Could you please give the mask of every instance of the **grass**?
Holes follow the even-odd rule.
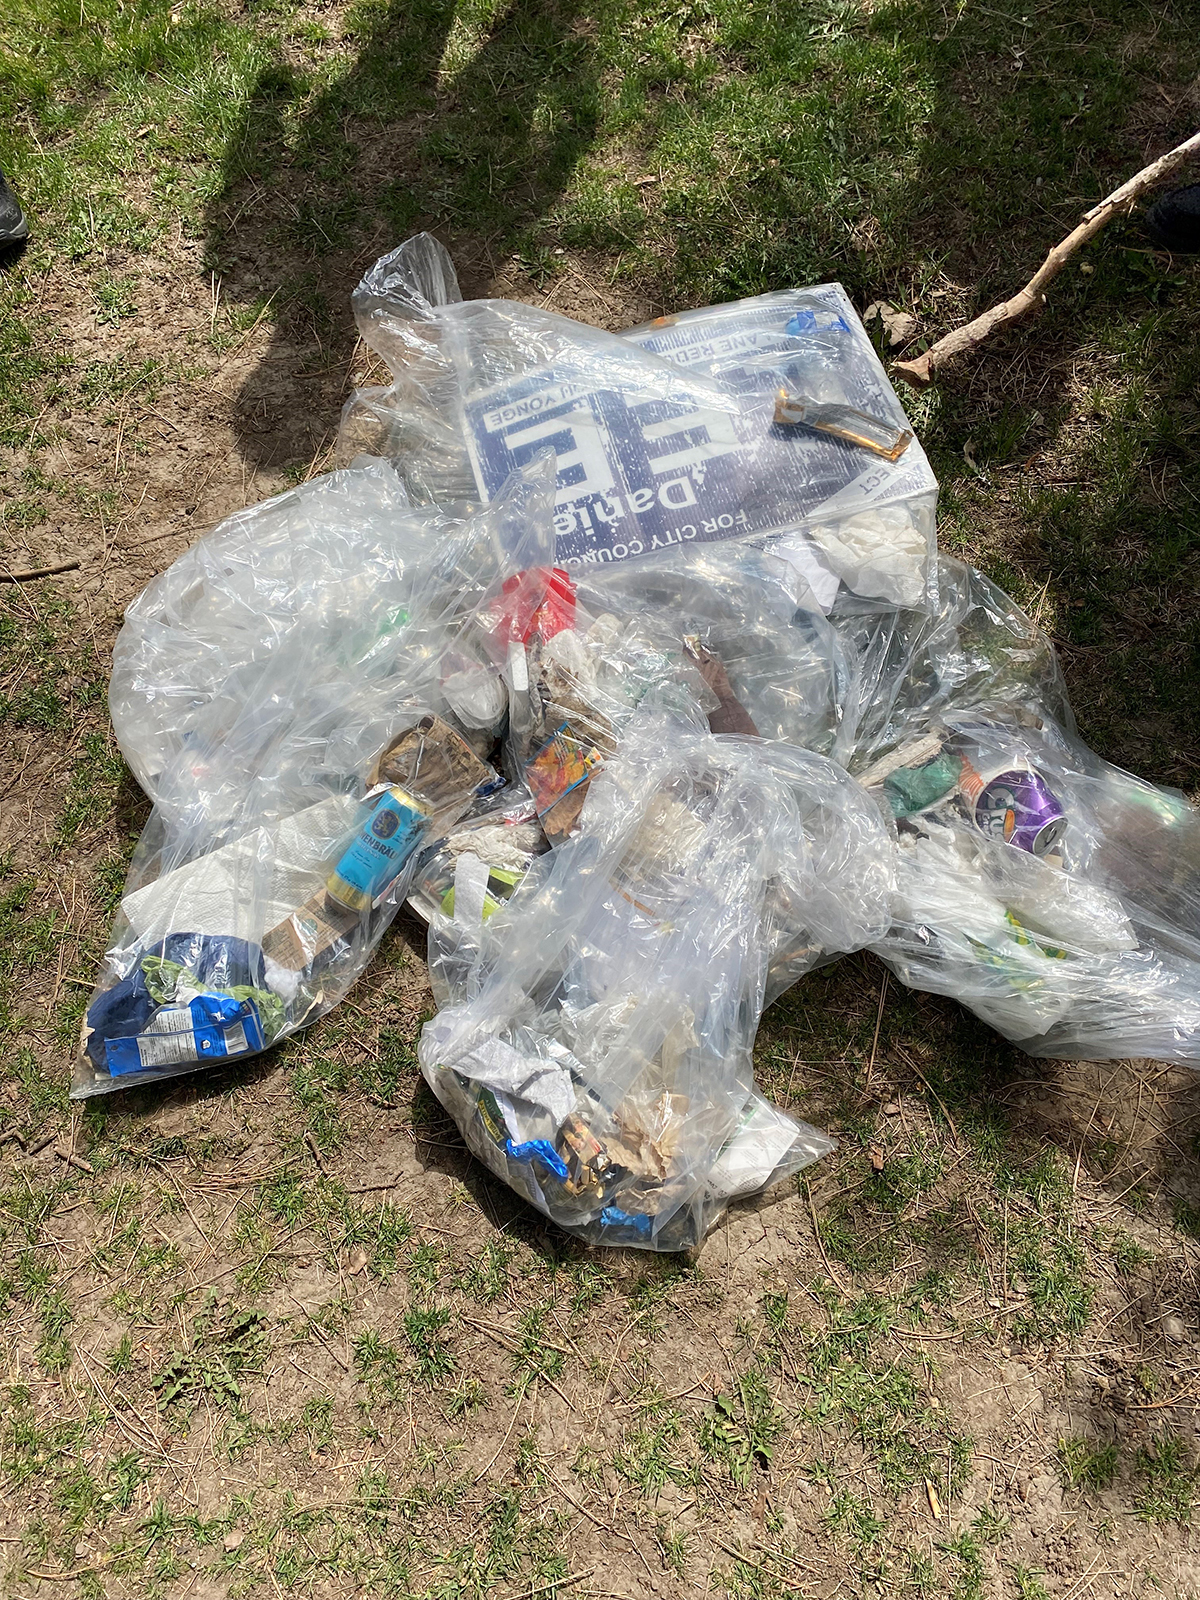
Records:
[[[185,1350],[172,1350],[152,1380],[162,1406],[178,1405],[190,1410],[204,1397],[222,1405],[238,1401],[242,1395],[242,1384],[247,1373],[262,1367],[267,1331],[263,1314],[252,1309],[217,1308],[217,1295],[211,1291],[193,1322],[191,1338]]]
[[[704,1453],[725,1466],[733,1483],[743,1489],[748,1487],[756,1471],[768,1472],[774,1455],[775,1442],[784,1425],[784,1419],[775,1404],[763,1374],[752,1369],[741,1375],[733,1395],[719,1394],[714,1399],[712,1414],[704,1418],[701,1425],[700,1444]]]
[[[1195,1501],[1197,1468],[1183,1437],[1165,1431],[1137,1451],[1136,1468],[1141,1484],[1135,1503],[1136,1515],[1144,1521],[1161,1524],[1190,1523]]]
[[[1077,1437],[1059,1441],[1059,1460],[1065,1487],[1098,1490],[1109,1488],[1116,1478],[1119,1465],[1119,1448],[1115,1442],[1097,1446],[1085,1438]]]
[[[427,1000],[412,932],[394,931],[346,1007],[260,1063],[66,1114],[66,1065],[146,810],[112,743],[103,709],[111,643],[124,603],[218,513],[302,479],[318,464],[358,371],[347,291],[367,262],[413,229],[431,226],[454,247],[468,292],[506,291],[618,327],[666,308],[838,276],[861,307],[881,297],[918,317],[921,342],[1012,291],[1092,200],[1184,134],[1200,49],[1186,5],[1069,0],[1049,13],[815,0],[784,8],[719,0],[371,0],[349,3],[10,0],[0,20],[0,162],[27,202],[34,233],[0,295],[0,559],[22,568],[83,553],[80,572],[0,589],[0,729],[16,780],[0,846],[0,1139],[0,1233],[0,1315],[15,1364],[0,1410],[4,1582],[86,1566],[80,1590],[164,1594],[194,1574],[236,1596],[307,1591],[431,1597],[721,1591],[762,1600],[806,1583],[968,1600],[1000,1582],[1027,1600],[1051,1590],[1016,1492],[979,1475],[994,1458],[1061,1481],[1072,1499],[1066,1561],[1083,1573],[1118,1518],[1131,1569],[1190,1520],[1197,1485],[1185,1411],[1106,1411],[1055,1444],[962,1413],[951,1380],[1002,1394],[1022,1367],[1052,1394],[1075,1392],[1080,1348],[1157,1406],[1172,1395],[1170,1361],[1151,1348],[1130,1368],[1120,1305],[1184,1275],[1184,1251],[1200,1210],[1190,1091],[1149,1071],[1034,1066],[950,1003],[889,988],[865,957],[810,976],[766,1018],[755,1068],[772,1093],[840,1136],[840,1152],[765,1209],[744,1208],[695,1262],[595,1255],[558,1236],[464,1158],[444,1112],[416,1083],[415,1045]],[[1055,634],[1084,736],[1105,756],[1165,781],[1195,786],[1200,278],[1149,250],[1136,219],[1116,224],[1056,283],[1045,313],[909,404],[942,483],[942,545],[980,563]],[[85,1151],[90,1173],[53,1155],[63,1134]]]

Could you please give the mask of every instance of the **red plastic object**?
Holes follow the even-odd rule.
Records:
[[[566,569],[530,568],[505,580],[501,596],[492,604],[500,635],[507,641],[526,644],[535,634],[546,640],[574,626],[576,613],[576,586]]]

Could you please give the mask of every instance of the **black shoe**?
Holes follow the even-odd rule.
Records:
[[[0,173],[0,249],[23,242],[28,236],[28,223],[19,202],[7,183],[2,173]]]
[[[1200,183],[1173,190],[1166,194],[1147,211],[1144,220],[1146,230],[1153,242],[1163,248],[1175,253],[1200,253]]]

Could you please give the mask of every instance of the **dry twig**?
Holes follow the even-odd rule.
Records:
[[[995,330],[1009,325],[1042,307],[1046,300],[1045,289],[1083,245],[1090,241],[1119,212],[1127,213],[1140,196],[1176,171],[1190,156],[1200,152],[1200,131],[1140,171],[1086,213],[1078,226],[1051,250],[1037,272],[1017,294],[987,311],[968,324],[942,337],[925,353],[913,359],[895,364],[894,372],[920,387],[931,383],[936,372],[957,357],[978,348]]]
[[[0,567],[0,582],[20,583],[60,574],[78,569],[82,564],[81,558],[75,558],[34,569],[19,570],[14,572]]]

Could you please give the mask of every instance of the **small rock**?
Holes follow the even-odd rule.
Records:
[[[74,1553],[77,1558],[84,1558],[89,1554],[88,1547],[85,1541],[81,1540],[74,1546]]]
[[[872,1169],[876,1173],[881,1173],[884,1169],[884,1155],[882,1150],[877,1146],[872,1146],[869,1151],[869,1157]]]
[[[225,1551],[230,1552],[239,1548],[244,1541],[245,1533],[239,1529],[231,1529],[224,1535],[222,1543]]]
[[[884,1116],[892,1117],[900,1114],[900,1105],[894,1101],[889,1101],[882,1108]]]
[[[1171,1314],[1162,1318],[1160,1326],[1165,1337],[1175,1343],[1181,1343],[1186,1339],[1187,1333],[1186,1327],[1182,1319],[1177,1314]]]
[[[357,1246],[351,1251],[347,1261],[347,1269],[351,1276],[355,1276],[361,1273],[366,1266],[369,1258],[365,1249],[361,1246]]]

